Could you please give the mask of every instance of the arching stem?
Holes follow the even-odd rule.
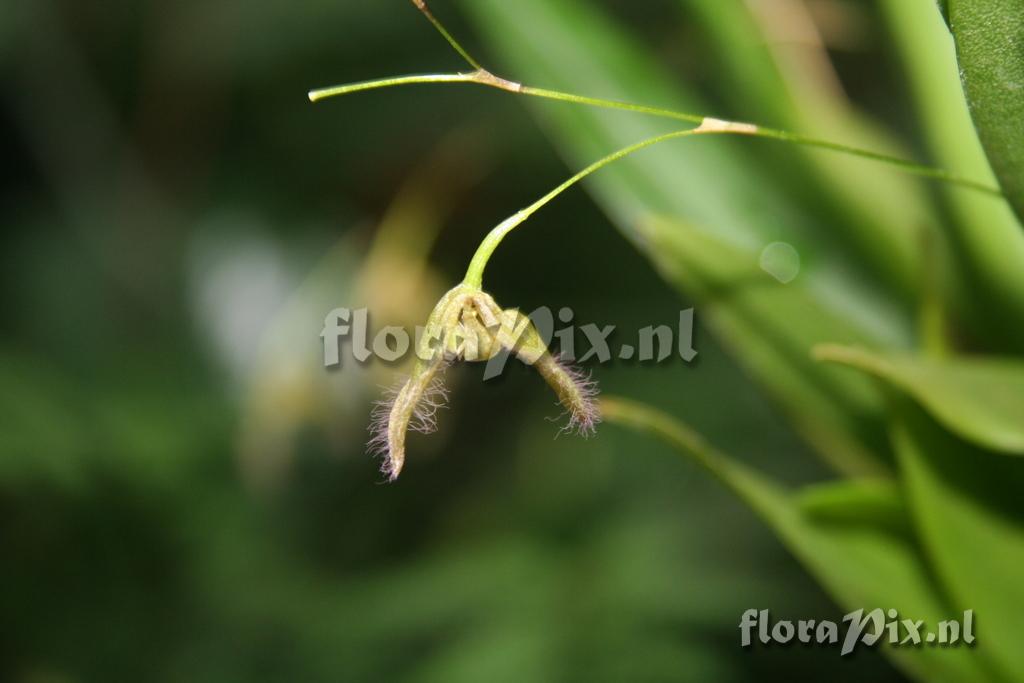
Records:
[[[621,149],[591,164],[563,182],[529,206],[517,212],[493,228],[480,245],[472,258],[463,281],[466,285],[478,288],[482,286],[483,272],[491,256],[497,247],[506,236],[538,210],[569,188],[588,176],[615,161],[641,150],[659,143],[678,138],[709,134],[727,134],[756,135],[757,127],[747,124],[738,124],[707,118],[696,128],[676,131],[649,138]]]

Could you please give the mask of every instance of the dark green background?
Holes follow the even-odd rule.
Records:
[[[285,444],[261,443],[258,457],[282,456],[269,474],[251,476],[242,433],[255,379],[270,358],[257,352],[266,329],[277,324],[317,268],[350,282],[399,188],[440,153],[451,161],[436,186],[461,185],[429,257],[441,284],[454,284],[485,230],[552,187],[569,173],[522,103],[510,95],[467,87],[395,89],[310,106],[308,88],[397,73],[461,68],[447,47],[404,0],[225,0],[60,2],[40,0],[0,6],[2,293],[0,367],[0,679],[16,681],[595,681],[898,680],[898,675],[872,652],[841,659],[837,650],[801,647],[740,649],[737,625],[745,608],[770,608],[778,618],[840,618],[841,614],[751,514],[703,474],[658,444],[607,426],[591,441],[555,436],[553,397],[537,377],[517,367],[500,381],[482,384],[479,366],[452,370],[453,400],[437,436],[411,439],[408,468],[397,484],[385,486],[362,444],[380,376],[328,376],[336,395],[305,395],[315,417],[292,424]],[[505,307],[572,306],[579,321],[620,325],[626,340],[640,326],[673,322],[688,304],[664,284],[578,188],[564,195],[502,246],[488,271],[488,288]],[[717,444],[789,482],[813,482],[825,475],[777,413],[705,332],[698,307],[697,362],[591,366],[604,391],[640,398],[686,418]],[[745,116],[718,84],[697,32],[678,2],[606,2],[680,79],[701,87],[720,115]],[[852,99],[899,129],[907,117],[896,70],[870,6],[850,4],[864,26],[855,44],[832,55]],[[319,327],[291,327],[292,351],[317,361]],[[435,9],[487,56],[451,3],[437,1]],[[336,306],[357,305],[341,287],[327,298]],[[327,258],[340,242],[347,270]]]

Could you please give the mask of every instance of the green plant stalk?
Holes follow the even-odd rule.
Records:
[[[472,67],[477,70],[484,70],[481,65],[447,30],[444,26],[432,13],[429,9],[425,0],[412,0],[413,5],[419,10],[457,53]]]
[[[506,235],[528,219],[531,215],[554,199],[563,192],[588,176],[615,161],[646,148],[665,141],[692,136],[711,134],[727,134],[754,135],[755,127],[708,119],[700,127],[672,132],[649,138],[621,149],[591,164],[563,182],[529,206],[517,212],[493,228],[483,240],[472,258],[463,281],[467,285],[478,288],[482,286],[483,272],[491,256]]]
[[[528,86],[496,76],[484,68],[473,72],[426,74],[392,77],[312,90],[307,94],[311,102],[318,102],[327,98],[375,89],[415,84],[464,83],[483,85],[518,94],[583,105],[630,112],[700,124],[712,117],[631,103],[579,95],[571,93]],[[783,130],[763,127],[741,122],[727,121],[726,123],[750,128],[748,135],[843,153],[890,165],[912,174],[963,187],[994,196],[1003,197],[999,188],[953,174],[945,170],[840,143],[815,138]]]
[[[699,115],[643,105],[578,95],[559,91],[528,86],[498,77],[485,69],[479,69],[472,72],[421,74],[384,78],[312,90],[308,93],[308,97],[313,103],[332,97],[362,91],[403,85],[423,83],[471,83],[493,87],[511,92],[548,99],[605,108],[627,111],[699,124],[705,117]]]

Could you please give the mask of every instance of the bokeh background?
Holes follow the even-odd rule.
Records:
[[[800,647],[740,649],[737,625],[745,608],[770,608],[778,618],[839,618],[842,614],[751,513],[693,465],[651,440],[607,425],[594,439],[558,438],[553,397],[536,375],[516,367],[499,381],[481,383],[479,366],[451,370],[452,401],[435,436],[412,438],[407,470],[396,484],[386,486],[364,446],[372,404],[402,369],[384,363],[324,371],[319,334],[324,314],[335,307],[370,305],[375,325],[421,323],[438,295],[459,279],[476,244],[491,226],[541,195],[579,166],[560,155],[533,107],[509,94],[464,86],[400,88],[310,105],[305,92],[313,87],[402,73],[463,68],[456,57],[406,0],[180,0],[32,1],[0,4],[1,296],[0,394],[0,679],[14,681],[581,681],[902,680],[875,652],[840,659],[837,650]],[[632,330],[673,322],[691,302],[666,283],[579,187],[559,198],[505,243],[489,267],[487,287],[507,307],[570,306],[580,320]],[[642,399],[684,418],[724,449],[789,483],[820,481],[827,473],[778,411],[703,325],[697,304],[697,362],[617,363],[589,367],[604,391]],[[764,35],[839,97],[882,121],[913,149],[916,137],[900,67],[874,3],[838,0],[775,3],[798,13]],[[607,0],[600,9],[643,45],[680,86],[699,93],[713,114],[773,123],[755,83],[737,83],[706,31],[709,2]],[[503,76],[520,76],[474,22],[473,3],[437,0],[434,10]],[[779,178],[823,226],[847,220],[795,178]],[[752,160],[785,163],[791,152],[753,143],[742,151]]]

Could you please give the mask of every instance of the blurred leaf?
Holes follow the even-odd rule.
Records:
[[[609,421],[654,434],[703,466],[756,512],[845,610],[895,607],[901,614],[933,624],[950,617],[949,608],[933,581],[927,564],[912,539],[875,526],[868,519],[857,525],[839,526],[817,522],[801,511],[797,496],[770,479],[717,451],[682,423],[667,415],[635,403],[618,399],[605,399],[601,408]],[[884,645],[881,650],[907,672],[922,680],[976,682],[988,679],[971,650],[964,648],[893,648]]]
[[[1018,0],[954,0],[949,7],[950,26],[956,43],[961,75],[972,117],[992,167],[1019,219],[1024,220],[1024,134],[1020,128],[1024,119],[1024,4]]]
[[[1024,361],[1009,359],[956,357],[938,360],[908,356],[876,354],[856,348],[829,345],[815,349],[815,355],[820,359],[848,365],[884,379],[910,395],[949,430],[980,446],[1004,453],[1024,455]]]
[[[883,412],[881,395],[869,384],[840,372],[822,372],[810,356],[809,349],[827,340],[846,339],[869,343],[863,332],[839,315],[834,314],[816,290],[810,289],[802,276],[784,284],[759,267],[758,255],[677,223],[655,220],[645,224],[649,253],[664,278],[696,296],[702,303],[700,312],[733,350],[738,360],[764,384],[776,400],[780,401],[803,435],[820,450],[824,457],[839,471],[858,474],[878,473],[881,469],[878,454],[887,450],[880,419]]]
[[[996,350],[1024,350],[1024,232],[1005,200],[950,186],[945,189],[956,217],[949,230],[952,250],[961,284],[955,295],[956,310],[984,340],[987,347]],[[995,180],[970,118],[960,81],[953,40],[933,0],[879,0],[908,76],[919,122],[937,163],[948,170],[978,181],[995,184]]]
[[[741,0],[681,0],[710,42],[716,80],[734,108],[728,115],[903,157],[909,156],[874,123],[855,110],[842,91],[824,46],[805,40],[795,47],[789,35],[814,32],[813,18],[803,4],[776,1],[752,3]],[[903,293],[913,292],[918,263],[918,227],[935,225],[934,211],[927,204],[920,180],[889,167],[844,155],[803,147],[793,147],[779,161],[793,163],[801,183],[813,188],[832,201],[832,222],[855,251],[870,261],[872,267]]]
[[[1019,578],[1024,562],[1024,520],[1019,502],[1020,491],[1024,488],[1024,461],[997,458],[949,435],[915,405],[904,400],[894,432],[894,441],[909,495],[909,503],[928,555],[934,563],[938,575],[959,609],[974,609],[984,643],[976,649],[977,654],[995,663],[1006,680],[1024,680],[1024,648],[1020,648],[1019,631],[1024,603],[1024,585]]]
[[[807,486],[799,492],[796,502],[802,513],[812,520],[841,524],[862,524],[866,522],[881,529],[886,528],[894,532],[905,533],[909,531],[907,524],[907,512],[901,490],[892,479],[860,479],[839,481]]]

